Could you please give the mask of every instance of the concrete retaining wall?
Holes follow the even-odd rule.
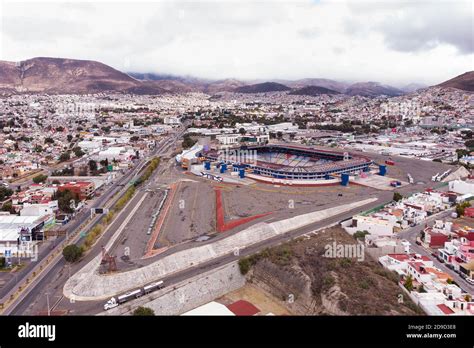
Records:
[[[270,223],[259,223],[223,239],[201,246],[180,251],[162,258],[153,263],[141,268],[125,272],[108,275],[99,275],[98,270],[101,259],[100,254],[93,260],[68,280],[63,288],[63,292],[66,297],[81,301],[106,299],[134,288],[145,285],[169,275],[225,255],[232,253],[237,249],[242,249],[262,241],[331,217],[357,208],[376,201],[376,197],[340,206],[301,215],[291,218]]]
[[[130,302],[103,313],[105,315],[120,315],[129,314],[139,306],[144,306],[153,309],[156,315],[179,315],[216,299],[230,292],[238,289],[245,285],[245,278],[240,272],[239,267],[237,262],[233,262],[218,269],[200,275],[187,280],[171,288],[165,288],[157,294],[152,294]]]

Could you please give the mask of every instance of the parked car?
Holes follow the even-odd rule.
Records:
[[[416,243],[416,244],[421,246],[421,242],[417,240]]]

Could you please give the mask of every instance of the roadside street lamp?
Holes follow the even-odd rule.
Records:
[[[49,292],[45,292],[47,293],[45,294],[47,299],[47,312],[48,314],[46,315],[50,316],[51,310],[50,312],[49,297]]]

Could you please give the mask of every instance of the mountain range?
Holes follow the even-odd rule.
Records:
[[[469,91],[474,91],[474,71],[469,71],[454,78],[446,81],[437,86],[454,88]]]
[[[349,95],[358,95],[372,97],[380,95],[398,96],[427,86],[416,84],[409,85],[401,89],[375,82],[366,82],[348,83],[328,79],[310,78],[295,80],[243,81],[234,79],[212,80],[192,77],[150,73],[122,72],[100,62],[85,60],[40,57],[18,62],[0,61],[0,93],[6,94],[29,93],[70,94],[89,94],[105,92],[115,92],[139,94],[152,94],[202,92],[212,95],[221,92],[252,93],[285,92],[295,95],[308,95],[333,94],[343,93]],[[437,86],[455,88],[474,92],[474,72],[471,71],[444,82]]]

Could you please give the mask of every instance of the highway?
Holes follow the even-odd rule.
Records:
[[[100,238],[100,242],[95,244],[91,251],[80,262],[71,265],[65,262],[62,257],[51,267],[45,275],[33,283],[28,292],[10,308],[10,314],[17,315],[27,314],[35,315],[39,312],[46,314],[49,306],[51,311],[61,310],[72,315],[97,314],[102,312],[103,301],[72,302],[62,296],[62,288],[69,277],[80,269],[99,253],[106,242],[129,216],[136,205],[146,194],[146,190],[161,172],[161,168],[154,173],[148,182],[140,188],[130,202],[115,218],[110,227]],[[377,196],[377,201],[365,206],[324,220],[250,246],[239,251],[238,256],[232,253],[170,275],[162,279],[167,287],[175,285],[185,280],[239,259],[243,256],[250,255],[261,250],[340,222],[349,218],[358,213],[391,201],[393,192],[379,192]],[[98,207],[110,201],[121,188],[117,186],[122,185],[134,177],[145,163],[142,161],[110,188],[97,200],[93,203],[93,207]],[[416,237],[425,224],[408,229],[400,233],[400,238],[409,240],[412,244],[412,251],[429,256],[429,252],[415,244]],[[172,135],[158,146],[155,153],[159,154],[169,150],[170,146],[177,141],[184,131],[185,127],[180,133]],[[472,287],[460,278],[456,273],[453,277],[463,289],[472,291]],[[451,211],[447,211],[429,218],[429,221],[447,216]],[[442,264],[434,260],[435,264],[441,269],[451,274],[454,273]],[[80,226],[79,219],[74,226]],[[197,242],[192,242],[191,247],[195,246]],[[85,221],[87,217],[79,217]],[[167,252],[160,256],[166,256]],[[111,190],[113,186],[115,193]]]
[[[145,163],[151,158],[161,153],[163,149],[169,147],[174,140],[174,136],[166,138],[160,142],[148,157],[140,160],[135,164],[134,168],[126,173],[118,180],[110,185],[111,186],[86,209],[79,213],[68,225],[67,230],[69,234],[77,232],[78,228],[88,220],[90,216],[90,208],[109,206],[121,196],[119,193],[125,192],[128,187],[128,183],[143,169]],[[62,256],[57,259],[53,265],[48,265],[49,268],[39,275],[35,279],[29,286],[2,314],[19,314],[23,313],[23,308],[34,298],[39,294],[44,294],[44,287],[58,274],[65,269],[67,264]],[[25,279],[29,276],[36,264],[32,262],[22,270],[22,274],[12,280],[8,287],[4,286],[2,297],[6,295],[11,289],[15,288],[17,279]],[[87,255],[85,259],[95,257],[101,250],[101,244],[97,242]],[[103,216],[96,216],[88,225],[86,231],[95,225],[100,222]],[[84,238],[79,235],[74,244],[82,245]],[[43,252],[39,259],[40,260],[48,255],[52,250],[43,250]],[[73,274],[76,265],[68,266],[68,273]],[[58,248],[60,244],[66,237],[59,237],[56,243]],[[99,238],[107,238],[107,236],[103,235]]]
[[[229,263],[237,261],[243,257],[254,254],[266,248],[273,247],[291,240],[314,232],[339,223],[350,218],[356,214],[367,210],[384,202],[381,198],[380,200],[352,210],[303,227],[249,246],[238,251],[238,253],[231,253],[200,264],[175,273],[160,279],[164,281],[164,286],[168,287],[172,287],[187,279],[194,277],[200,274],[205,273]],[[105,301],[95,302],[96,306],[93,311],[87,314],[97,314],[103,311],[103,305]],[[153,293],[135,301],[141,302],[145,299],[153,297]],[[133,304],[135,300],[131,300],[127,305]]]

